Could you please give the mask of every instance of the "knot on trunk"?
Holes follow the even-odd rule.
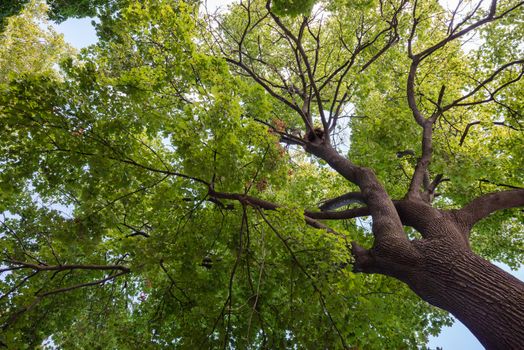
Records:
[[[370,251],[360,246],[356,242],[352,242],[352,254],[354,258],[353,268],[353,272],[371,273],[376,272],[376,262],[373,256]]]

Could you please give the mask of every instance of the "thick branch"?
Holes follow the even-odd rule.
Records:
[[[409,189],[407,196],[409,198],[420,198],[420,190],[424,180],[424,177],[428,170],[428,167],[431,161],[432,151],[432,130],[434,119],[429,119],[431,120],[424,121],[423,127],[422,150],[422,155],[420,159],[418,159],[416,167],[413,175],[411,181]]]
[[[410,108],[417,123],[421,126],[423,126],[425,122],[425,119],[422,114],[418,108],[416,101],[415,94],[415,81],[416,73],[418,66],[419,62],[420,62],[418,57],[413,57],[408,76],[407,83],[407,94],[408,104]]]
[[[280,205],[258,198],[244,194],[233,193],[229,193],[217,192],[211,189],[210,188],[208,195],[215,198],[219,199],[223,199],[236,200],[244,205],[248,205],[254,208],[269,210],[274,210],[279,209]],[[314,212],[304,211],[304,219],[306,223],[312,227],[326,230],[326,231],[340,236],[344,236],[325,225],[315,220],[315,218],[309,217],[309,213],[313,213]]]
[[[391,245],[391,241],[403,242],[407,240],[402,227],[402,224],[392,201],[374,173],[369,169],[357,166],[349,160],[338,153],[337,151],[327,144],[308,143],[306,147],[306,151],[326,161],[331,167],[345,178],[360,187],[363,200],[367,204],[373,220],[372,228],[375,239],[375,245],[379,245],[387,242]]]
[[[318,208],[323,211],[334,210],[347,205],[355,203],[364,203],[364,198],[360,192],[349,192],[347,193],[332,199],[322,201],[322,203]]]
[[[524,206],[524,189],[515,189],[506,191],[492,193],[476,198],[464,207],[457,211],[457,216],[460,217],[464,224],[470,229],[475,223],[491,214],[492,213],[499,210],[517,207]]]
[[[405,199],[401,200],[396,200],[392,201],[401,221],[402,225],[412,227],[420,233],[423,238],[432,238],[444,235],[450,233],[442,231],[440,226],[434,226],[434,222],[441,220],[443,215],[447,215],[445,212],[435,208],[421,200],[412,200]],[[316,212],[306,211],[307,216],[319,220],[341,220],[372,215],[368,206],[339,211],[332,211]]]
[[[18,268],[29,268],[38,271],[54,271],[77,270],[119,270],[125,272],[130,272],[130,269],[127,267],[119,265],[86,265],[82,264],[66,265],[46,265],[29,263],[15,260],[7,259],[3,261],[9,264],[18,265]]]
[[[368,216],[372,214],[371,213],[368,207],[358,207],[360,208],[355,208],[339,211],[324,211],[320,212],[306,211],[306,215],[311,218],[315,219],[324,220],[341,220],[350,219],[358,217]]]

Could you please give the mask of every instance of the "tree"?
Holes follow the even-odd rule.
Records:
[[[522,104],[524,65],[522,49],[524,2],[494,1],[487,5],[465,2],[448,12],[435,2],[375,1],[300,3],[242,2],[223,14],[200,13],[195,2],[156,1],[129,2],[116,13],[104,15],[98,27],[100,42],[78,56],[62,61],[60,71],[33,71],[1,81],[1,212],[1,343],[10,348],[35,347],[48,341],[63,348],[409,348],[422,347],[449,319],[443,308],[461,320],[488,349],[517,349],[524,341],[524,284],[485,259],[495,259],[517,267],[523,263],[523,207]],[[463,47],[474,34],[476,47]]]
[[[53,66],[62,59],[73,53],[73,49],[66,44],[62,36],[51,28],[46,21],[47,6],[43,2],[31,1],[19,15],[9,19],[5,28],[0,34],[0,44],[3,48],[0,54],[0,82],[6,82],[16,76],[23,75],[28,73],[39,74],[53,74],[54,71]],[[42,29],[45,25],[46,29]]]
[[[69,18],[95,17],[97,14],[97,10],[113,2],[105,0],[81,0],[51,0],[46,2],[49,4],[47,12],[52,21],[61,22]],[[17,0],[13,1],[7,1],[0,4],[0,30],[2,30],[8,18],[19,14],[26,6],[33,1],[28,0]]]

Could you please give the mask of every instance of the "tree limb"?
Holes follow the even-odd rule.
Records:
[[[450,103],[442,108],[442,111],[446,111],[450,109],[455,106],[463,106],[474,105],[488,102],[493,101],[496,94],[509,85],[516,82],[522,78],[524,74],[524,67],[521,71],[519,75],[515,78],[503,84],[497,88],[492,92],[489,93],[490,97],[486,99],[478,101],[468,102],[461,102],[476,94],[481,89],[486,87],[486,85],[495,80],[497,76],[509,68],[516,65],[524,65],[524,59],[520,59],[508,63],[501,66],[497,69],[489,76],[478,84],[475,88],[468,93]]]
[[[466,226],[470,229],[477,222],[494,212],[500,210],[524,206],[524,189],[514,189],[512,190],[504,191],[487,194],[479,197],[473,200],[461,209],[457,211],[457,216],[461,218]]]
[[[302,44],[302,34],[307,24],[308,18],[304,17],[299,31],[299,35],[295,36],[282,22],[279,17],[274,14],[271,10],[270,1],[267,1],[266,8],[272,19],[284,32],[287,37],[295,43],[300,58],[297,57],[297,63],[300,67],[300,61],[302,61],[305,66],[310,88],[316,98],[318,106],[318,110],[323,126],[324,132],[328,132],[329,129],[327,119],[326,119],[319,88],[317,86],[314,76],[314,72],[308,57]]]
[[[318,208],[322,211],[334,210],[343,206],[355,203],[363,203],[364,201],[362,194],[359,192],[349,192],[347,193],[332,199],[322,201],[320,207]]]
[[[360,208],[355,208],[339,211],[324,211],[320,212],[306,211],[306,215],[312,219],[327,220],[342,220],[371,215],[370,209],[367,207],[358,207]]]
[[[430,119],[428,120],[424,120],[423,128],[422,149],[422,156],[418,159],[413,176],[412,177],[407,195],[408,198],[421,198],[420,194],[421,194],[420,190],[424,180],[424,177],[428,170],[428,167],[431,161],[432,151],[432,131],[434,120]]]
[[[426,58],[450,42],[463,36],[483,25],[501,18],[521,6],[524,2],[522,2],[497,16],[496,15],[497,0],[492,0],[489,12],[487,16],[473,23],[460,31],[458,30],[464,23],[464,21],[458,24],[455,28],[448,30],[450,34],[436,44],[424,50],[417,54],[413,54],[412,49],[412,43],[418,22],[416,15],[416,1],[413,8],[413,24],[408,42],[408,55],[411,59],[411,63],[408,75],[407,84],[407,94],[408,104],[413,114],[415,121],[423,128],[422,151],[422,157],[418,160],[406,198],[420,198],[420,188],[423,182],[424,176],[431,161],[432,151],[432,131],[433,125],[442,112],[458,104],[465,99],[473,95],[488,83],[492,81],[500,72],[513,65],[522,63],[521,59],[502,66],[469,93],[448,105],[443,108],[439,105],[437,106],[438,110],[430,117],[426,119],[418,108],[415,95],[415,81],[418,65]],[[441,89],[438,100],[442,102],[444,89]],[[477,12],[478,6],[473,12]]]
[[[9,259],[5,259],[4,262],[19,266],[16,268],[29,268],[38,271],[54,271],[77,270],[119,270],[125,272],[130,272],[130,269],[127,267],[119,265],[86,265],[82,264],[66,265],[48,265],[36,264],[25,262]]]
[[[258,198],[244,194],[234,193],[227,193],[214,191],[213,189],[210,189],[208,195],[215,198],[235,200],[239,202],[243,205],[248,205],[252,207],[257,209],[274,210],[278,209],[280,205]],[[315,228],[320,229],[326,230],[328,232],[345,238],[346,237],[342,234],[315,220],[315,218],[309,217],[309,214],[314,212],[304,211],[304,219],[308,225]]]

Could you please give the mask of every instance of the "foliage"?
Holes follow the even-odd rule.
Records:
[[[292,16],[303,15],[308,15],[311,11],[316,1],[312,0],[294,0],[288,1],[276,0],[272,2],[272,8],[274,12],[280,15],[288,15]]]
[[[47,8],[44,3],[37,1],[31,1],[19,15],[8,19],[7,24],[3,32],[0,32],[0,45],[2,49],[0,52],[0,82],[5,82],[9,79],[27,74],[53,74],[54,69],[53,66],[63,58],[72,53],[72,49],[64,42],[62,35],[56,32],[46,23],[46,14]]]
[[[113,3],[117,3],[117,1],[100,0],[48,0],[47,2],[49,5],[47,12],[50,19],[56,22],[61,22],[69,18],[95,17],[97,14],[97,10],[107,5],[111,5]],[[8,18],[18,14],[26,7],[34,1],[32,0],[16,0],[12,1],[3,1],[0,5],[0,31],[2,30]]]
[[[348,220],[327,222],[339,234],[306,225],[303,214],[321,202],[354,189],[323,162],[313,159],[296,146],[279,142],[279,132],[296,130],[302,121],[293,111],[223,59],[234,50],[234,39],[245,35],[246,51],[261,58],[251,66],[267,81],[280,80],[293,56],[282,40],[276,40],[263,2],[252,2],[252,21],[263,24],[245,34],[246,14],[242,5],[219,17],[220,27],[209,28],[212,19],[199,17],[196,3],[168,0],[119,2],[118,12],[102,11],[98,43],[76,56],[56,34],[37,25],[44,8],[34,2],[18,16],[11,17],[1,39],[0,63],[0,205],[1,217],[0,342],[10,348],[35,348],[47,341],[61,348],[153,349],[272,348],[420,348],[450,320],[446,313],[425,303],[399,281],[379,275],[354,274],[347,266],[353,261],[348,247],[351,240],[372,244],[367,222]],[[439,204],[446,208],[457,207],[498,184],[517,186],[523,183],[522,128],[522,79],[505,91],[500,104],[484,109],[474,105],[450,113],[435,128],[435,157],[431,170],[450,178],[440,188]],[[347,108],[364,118],[350,118],[351,144],[345,150],[356,162],[373,168],[392,196],[401,196],[409,184],[418,151],[399,158],[397,152],[419,149],[420,132],[412,127],[412,115],[403,96],[408,63],[405,43],[400,42],[364,71],[350,70],[344,80]],[[428,100],[438,98],[440,81],[446,80],[446,97],[451,101],[469,86],[464,77],[479,70],[484,76],[514,53],[515,45],[496,46],[515,21],[508,19],[506,26],[487,28],[481,50],[464,51],[458,44],[450,46],[420,68],[419,97],[429,112],[435,107]],[[327,71],[344,62],[344,51],[358,43],[354,33],[364,26],[363,42],[389,27],[382,19],[394,13],[394,5],[376,11],[376,1],[356,2],[333,1],[320,4],[332,13],[323,24],[318,69]],[[476,229],[476,249],[481,255],[516,265],[522,264],[523,218],[507,211],[490,218]],[[275,9],[292,29],[300,28],[301,14],[311,9],[313,2],[274,2]],[[66,2],[52,3],[53,18],[90,15],[101,2],[85,2],[77,8]],[[437,41],[443,29],[437,19],[420,25],[417,51]],[[363,68],[390,39],[380,35],[358,59],[357,66]],[[334,82],[324,88],[325,110],[334,108],[339,87]],[[248,195],[279,204],[278,210],[265,210],[242,197]],[[398,15],[398,33],[410,32],[409,10]],[[422,15],[439,17],[441,9],[435,2],[419,9]],[[292,74],[284,80],[292,87],[302,85]],[[493,83],[514,79],[512,70]],[[211,196],[213,192],[237,194],[241,197]],[[493,236],[494,227],[506,229],[504,234]],[[478,120],[463,139],[466,125]],[[314,37],[307,38],[309,47],[315,47]]]

